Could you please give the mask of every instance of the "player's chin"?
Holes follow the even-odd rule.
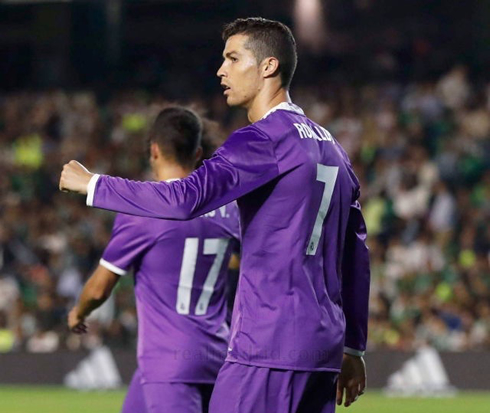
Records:
[[[243,101],[244,99],[240,96],[239,96],[232,94],[227,94],[226,97],[226,102],[228,106],[232,107],[243,106]]]
[[[232,107],[239,106],[239,103],[236,102],[238,101],[231,96],[226,96],[226,102],[228,106]]]

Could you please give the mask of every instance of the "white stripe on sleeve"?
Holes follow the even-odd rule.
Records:
[[[86,205],[92,207],[95,193],[95,190],[96,184],[100,176],[99,174],[94,174],[90,180],[87,186],[87,190]]]
[[[118,275],[123,276],[127,274],[127,271],[118,267],[111,263],[101,258],[99,262],[100,266],[101,265],[112,272]]]
[[[353,349],[348,347],[344,347],[344,353],[347,354],[360,357],[364,356],[365,352],[363,351]]]

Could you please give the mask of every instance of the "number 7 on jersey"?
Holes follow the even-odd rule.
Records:
[[[319,241],[322,233],[323,224],[327,214],[330,205],[333,192],[337,178],[339,166],[328,166],[320,164],[317,164],[317,175],[316,180],[325,183],[323,194],[319,209],[316,218],[312,233],[308,243],[306,255],[315,255],[317,250]]]

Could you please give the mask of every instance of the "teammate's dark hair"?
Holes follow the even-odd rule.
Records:
[[[291,82],[296,68],[297,60],[296,43],[293,35],[291,31],[287,26],[280,22],[257,17],[240,18],[224,26],[222,36],[225,43],[232,35],[243,34],[248,36],[246,47],[251,50],[259,63],[268,57],[274,57],[278,59],[279,63],[279,71],[281,78],[282,87],[289,88]]]
[[[197,150],[201,143],[202,131],[202,123],[199,116],[193,110],[179,106],[169,106],[162,110],[158,115],[149,132],[149,143],[155,142],[165,156],[173,158],[178,163],[183,166],[192,168],[196,161],[195,155]]]
[[[203,151],[201,159],[197,162],[196,168],[202,165],[203,161],[212,157],[217,148],[221,146],[226,139],[226,135],[220,126],[219,123],[208,118],[201,116],[203,127],[203,131],[202,135],[201,146]]]

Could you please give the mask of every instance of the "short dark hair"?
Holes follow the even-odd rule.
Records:
[[[201,159],[197,163],[196,168],[202,165],[204,160],[211,158],[216,150],[223,144],[226,139],[226,135],[223,130],[220,126],[218,122],[205,117],[201,117],[203,128],[201,144],[203,151]]]
[[[201,143],[202,131],[202,123],[200,118],[193,110],[180,106],[170,106],[165,108],[159,113],[150,130],[148,137],[149,143],[156,143],[165,156],[171,157],[180,165],[188,167],[193,167],[196,161],[195,154]]]
[[[296,43],[293,35],[290,29],[283,23],[258,17],[251,17],[249,18],[240,18],[226,25],[223,30],[222,37],[225,42],[232,36],[239,34],[243,34],[249,37],[246,47],[252,51],[259,63],[264,59],[268,57],[274,57],[278,59],[279,63],[279,71],[281,78],[281,83],[282,87],[289,88],[291,82],[297,65],[297,58]]]

